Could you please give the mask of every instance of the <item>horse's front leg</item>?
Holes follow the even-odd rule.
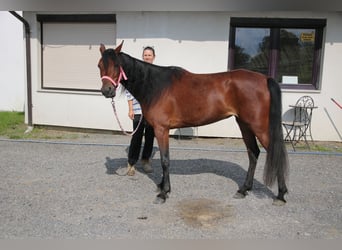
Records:
[[[169,155],[169,131],[168,129],[164,129],[158,128],[160,129],[155,129],[155,135],[158,142],[160,152],[162,171],[163,169],[162,180],[158,187],[160,189],[160,193],[157,196],[154,202],[156,204],[161,204],[165,202],[168,197],[168,194],[171,190],[169,171],[170,160]]]

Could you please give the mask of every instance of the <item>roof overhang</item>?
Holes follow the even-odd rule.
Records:
[[[342,11],[342,1],[332,0],[317,1],[309,0],[223,0],[95,0],[35,0],[1,0],[0,9],[6,11],[10,10],[25,11],[70,11],[75,12],[114,11],[118,12],[135,11]]]

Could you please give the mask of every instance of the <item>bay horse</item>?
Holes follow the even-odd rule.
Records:
[[[116,49],[106,49],[104,45],[100,45],[101,57],[98,64],[102,83],[101,93],[107,98],[115,98],[116,90],[120,83],[138,100],[141,105],[144,118],[154,129],[160,152],[162,171],[162,180],[158,187],[160,191],[154,202],[159,203],[165,202],[171,189],[169,173],[170,162],[169,149],[169,130],[175,128],[198,126],[209,124],[229,117],[234,116],[239,126],[247,151],[249,159],[249,165],[245,181],[233,198],[244,198],[252,188],[255,170],[260,150],[257,143],[257,138],[267,153],[263,177],[265,185],[272,186],[276,180],[278,184],[278,194],[273,203],[278,206],[286,203],[284,196],[288,190],[286,184],[288,169],[288,157],[283,138],[281,123],[282,108],[280,87],[273,79],[259,73],[241,69],[226,72],[207,74],[195,74],[178,67],[163,67],[147,63],[132,57],[121,51],[123,42]]]

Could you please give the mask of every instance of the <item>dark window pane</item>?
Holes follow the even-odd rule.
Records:
[[[288,84],[312,84],[312,74],[314,54],[315,33],[315,29],[280,29],[280,50],[276,80],[283,83]]]
[[[234,61],[234,69],[243,68],[255,71],[266,74],[268,74],[268,61],[270,38],[270,29],[266,28],[236,28],[235,40]]]

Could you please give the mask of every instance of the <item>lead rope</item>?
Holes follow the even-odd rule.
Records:
[[[123,128],[118,117],[116,109],[115,104],[114,98],[112,98],[112,101],[111,101],[114,113],[120,128],[121,128],[121,129],[123,133],[124,134],[128,136],[133,136],[137,131],[142,121],[143,116],[141,113],[140,119],[138,125],[135,130],[131,133],[126,132]]]

